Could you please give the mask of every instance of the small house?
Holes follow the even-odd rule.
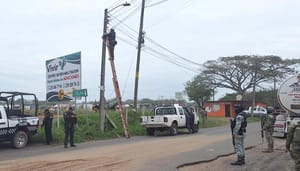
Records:
[[[229,100],[223,100],[219,101],[210,101],[205,103],[204,107],[207,112],[207,116],[222,117],[235,117],[235,108],[239,106],[241,106],[246,110],[251,106],[252,102],[247,101]],[[264,107],[268,106],[267,105],[267,104],[261,102],[257,102],[256,101],[255,106],[258,105]]]

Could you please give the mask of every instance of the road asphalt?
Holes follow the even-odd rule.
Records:
[[[151,171],[155,170],[168,171],[174,171],[183,166],[197,164],[214,160],[220,157],[229,155],[234,154],[234,149],[232,143],[232,139],[227,139],[224,141],[220,142],[204,147],[199,148],[192,151],[185,152],[175,156],[171,156],[146,163],[140,171]],[[249,149],[254,147],[262,143],[260,131],[260,123],[248,123],[247,134],[245,141],[245,148]],[[213,135],[224,134],[224,131],[216,131],[215,128],[209,128],[205,129],[200,129],[199,134]],[[231,134],[229,127],[222,127],[226,134]],[[195,135],[190,135],[193,136]]]

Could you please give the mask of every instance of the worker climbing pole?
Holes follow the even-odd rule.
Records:
[[[130,136],[128,130],[128,126],[126,117],[122,103],[121,96],[121,95],[117,78],[114,61],[114,48],[117,43],[116,38],[116,34],[114,30],[115,29],[110,29],[110,32],[104,35],[103,34],[103,39],[105,39],[107,48],[108,48],[109,54],[109,58],[111,66],[113,77],[113,83],[117,100],[119,107],[121,117],[124,130],[126,138],[130,138]]]

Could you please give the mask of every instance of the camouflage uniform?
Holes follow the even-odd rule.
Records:
[[[245,154],[244,141],[246,134],[246,128],[242,126],[242,123],[246,120],[245,115],[245,113],[241,112],[240,113],[239,112],[234,120],[235,124],[233,128],[233,133],[235,144],[235,151],[237,155],[238,159],[236,162],[230,163],[233,165],[241,165],[245,164]]]
[[[268,149],[263,151],[264,152],[273,152],[274,143],[272,135],[273,133],[273,126],[275,122],[275,116],[271,113],[268,112],[267,116],[263,117],[262,118],[262,125],[265,136],[267,141],[268,147]]]
[[[201,117],[202,121],[203,128],[207,127],[206,126],[207,114],[207,110],[206,112],[204,108],[198,108],[197,112],[199,117]]]
[[[290,150],[290,154],[295,163],[295,169],[296,171],[300,171],[300,124],[298,121],[298,124],[290,127],[288,128],[288,132],[286,140],[286,147],[289,152]]]

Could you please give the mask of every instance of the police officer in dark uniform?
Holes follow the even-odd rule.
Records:
[[[44,127],[46,139],[46,143],[49,145],[52,140],[52,124],[53,116],[49,111],[49,109],[45,109],[44,112],[44,117],[43,122],[41,126]]]
[[[66,149],[68,146],[68,141],[70,142],[70,146],[72,147],[76,147],[74,143],[74,127],[77,122],[77,118],[75,113],[73,113],[73,108],[71,107],[70,106],[68,111],[64,113],[64,123],[65,121],[64,127],[65,131],[64,146]]]

